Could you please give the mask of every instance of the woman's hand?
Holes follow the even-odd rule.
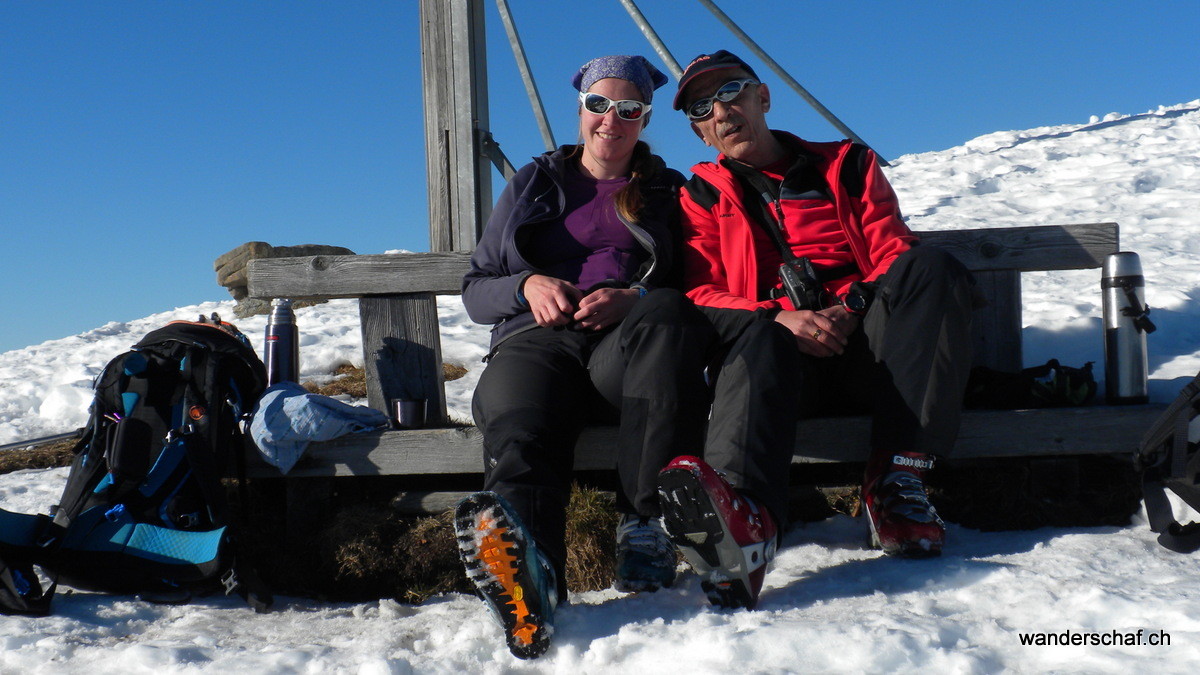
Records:
[[[839,305],[815,312],[806,310],[796,311],[782,311],[776,316],[775,321],[786,327],[796,337],[798,349],[803,353],[818,357],[825,357],[842,354],[850,336],[858,327],[859,318]]]
[[[570,323],[578,305],[583,296],[581,291],[571,283],[545,275],[533,274],[526,278],[522,287],[522,292],[538,325],[544,327],[562,326]]]
[[[625,289],[603,288],[593,292],[582,299],[579,303],[579,308],[574,317],[580,328],[597,331],[615,325],[624,319],[640,297],[639,291],[635,289]]]

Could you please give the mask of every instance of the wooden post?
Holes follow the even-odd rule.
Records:
[[[469,251],[474,249],[492,205],[490,164],[481,149],[482,139],[488,135],[488,124],[483,0],[420,0],[423,90],[430,227],[430,250],[434,252]]]
[[[1003,371],[1014,372],[1023,369],[1022,342],[1022,318],[1020,273],[1012,270],[974,271],[978,289],[987,301],[987,305],[974,311],[973,320],[973,335],[974,365],[980,365]]]
[[[412,293],[396,295],[363,297],[359,299],[360,318],[363,337],[364,365],[366,372],[368,403],[372,408],[388,412],[388,401],[394,398],[425,399],[427,404],[426,421],[430,427],[446,423],[446,406],[436,301],[433,293]]]

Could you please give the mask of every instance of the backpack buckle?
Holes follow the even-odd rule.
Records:
[[[236,592],[240,584],[235,570],[231,567],[220,577],[220,583],[225,590],[225,595],[227,596]]]
[[[170,444],[175,442],[184,437],[195,433],[195,427],[193,423],[189,421],[178,427],[170,429],[167,433],[165,439],[165,444]]]
[[[108,522],[117,523],[125,516],[126,507],[124,503],[118,503],[104,513],[104,517]]]

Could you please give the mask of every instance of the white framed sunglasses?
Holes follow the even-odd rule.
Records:
[[[605,115],[611,108],[615,107],[618,118],[629,121],[641,120],[653,108],[650,104],[634,100],[613,100],[597,93],[581,92],[579,98],[583,108],[592,114]]]
[[[687,106],[684,111],[687,117],[693,121],[699,121],[708,117],[712,112],[714,101],[720,101],[724,103],[730,103],[739,97],[747,86],[759,83],[755,80],[750,78],[728,81],[719,88],[712,96],[698,99]]]

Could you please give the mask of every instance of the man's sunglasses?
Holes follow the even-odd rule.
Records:
[[[596,93],[580,92],[580,100],[584,109],[591,113],[598,115],[605,115],[611,108],[615,107],[617,116],[623,120],[634,121],[642,119],[653,107],[649,104],[634,100],[612,100],[602,95]]]
[[[713,96],[699,99],[693,102],[685,108],[685,114],[691,121],[699,121],[708,117],[712,112],[714,101],[720,101],[724,103],[730,103],[739,97],[748,85],[759,84],[756,80],[747,78],[727,82],[717,89]]]

